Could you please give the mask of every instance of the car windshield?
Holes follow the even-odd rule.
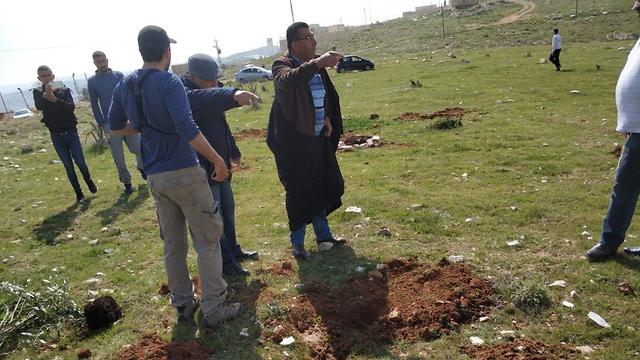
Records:
[[[15,115],[20,115],[27,114],[28,112],[28,110],[24,109],[26,110],[19,110],[15,112]]]

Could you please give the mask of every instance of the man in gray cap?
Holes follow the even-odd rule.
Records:
[[[206,54],[195,54],[188,59],[188,73],[181,78],[186,90],[194,120],[207,140],[224,160],[227,167],[231,167],[233,163],[239,165],[241,156],[226,119],[224,112],[233,108],[249,104],[260,99],[255,94],[235,88],[228,88],[218,87],[219,67],[213,58]],[[235,229],[235,206],[231,181],[231,176],[221,182],[216,181],[209,177],[209,183],[213,196],[213,200],[218,202],[224,226],[224,231],[221,241],[223,265],[223,274],[227,276],[243,275],[249,275],[249,272],[242,268],[238,262],[246,259],[257,260],[258,252],[243,251],[237,241]],[[210,175],[214,170],[212,164],[203,157],[199,156],[201,165]]]
[[[222,277],[222,265],[219,239],[222,234],[222,222],[218,209],[213,202],[205,171],[199,166],[196,150],[213,165],[212,180],[223,181],[229,173],[225,162],[206,140],[193,120],[185,90],[179,78],[167,71],[171,61],[170,43],[175,43],[161,27],[147,26],[140,31],[138,37],[139,49],[144,62],[143,66],[121,81],[114,90],[112,103],[109,115],[109,123],[113,134],[122,136],[141,133],[141,149],[144,168],[156,208],[161,236],[164,242],[164,262],[171,294],[170,302],[178,311],[178,320],[191,321],[198,305],[194,298],[194,290],[187,266],[188,241],[186,227],[187,223],[197,255],[202,293],[199,304],[201,309],[201,325],[212,327],[221,322],[238,316],[240,303],[226,304],[227,284]]]

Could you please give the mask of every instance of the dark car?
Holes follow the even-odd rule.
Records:
[[[375,64],[371,61],[358,56],[352,55],[346,55],[335,67],[336,71],[340,73],[353,70],[359,70],[366,71],[374,69]]]

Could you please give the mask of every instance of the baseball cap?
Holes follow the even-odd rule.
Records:
[[[187,66],[188,72],[192,75],[204,80],[209,80],[209,81],[218,79],[219,75],[219,69],[218,65],[213,58],[209,55],[201,53],[193,55],[189,57]]]
[[[165,30],[160,27],[153,25],[149,25],[141,29],[138,35],[138,40],[139,50],[144,60],[154,61],[160,59],[170,43],[176,43],[176,41],[170,38],[165,31]]]

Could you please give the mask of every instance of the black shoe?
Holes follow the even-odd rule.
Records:
[[[227,266],[223,266],[223,275],[230,276],[249,276],[250,272],[239,265],[238,264],[234,264],[234,265]]]
[[[133,192],[132,184],[130,183],[126,183],[128,184],[124,184],[124,194],[127,195],[131,195]]]
[[[91,193],[95,193],[97,192],[97,188],[95,184],[92,180],[88,180],[87,183],[88,188]]]
[[[76,203],[80,204],[85,202],[85,198],[83,194],[84,193],[80,193],[76,194]]]
[[[597,244],[589,250],[586,254],[587,259],[591,261],[604,261],[610,259],[616,252],[615,250],[611,250],[606,248],[603,244]]]
[[[259,253],[256,251],[242,251],[238,254],[234,255],[234,256],[237,261],[250,260],[256,261],[259,260]]]
[[[303,244],[301,245],[293,245],[292,248],[292,254],[296,260],[308,260],[310,259],[310,255],[305,249]]]
[[[140,172],[142,178],[145,180],[147,180],[147,175],[143,169],[139,168],[136,169]]]
[[[625,253],[628,254],[636,256],[640,256],[640,247],[625,247],[624,250]]]

